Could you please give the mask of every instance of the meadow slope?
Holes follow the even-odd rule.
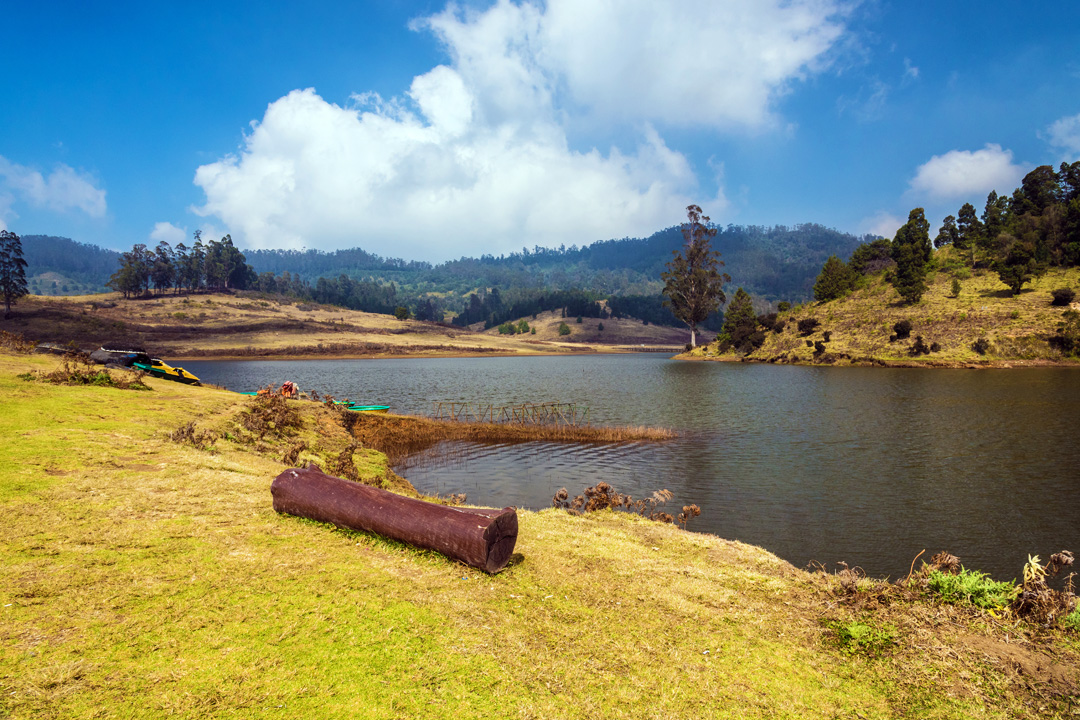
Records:
[[[1078,710],[1080,650],[1076,632],[1040,629],[1008,616],[937,604],[917,588],[798,570],[762,549],[608,510],[579,517],[554,509],[520,512],[519,557],[496,577],[381,538],[275,514],[268,489],[290,451],[297,462],[337,463],[353,440],[334,411],[316,403],[294,402],[298,419],[270,424],[253,419],[253,400],[230,392],[147,379],[148,392],[99,386],[58,386],[39,381],[61,361],[50,356],[0,356],[0,546],[0,718],[166,717],[415,718],[653,718],[900,717],[964,718],[1069,717]],[[348,459],[362,481],[412,493],[377,450],[357,448]],[[868,630],[853,643],[851,629]]]
[[[640,350],[642,345],[680,348],[689,338],[688,331],[644,325],[639,321],[608,320],[609,328],[597,333],[595,319],[580,326],[571,319],[572,336],[564,338],[557,334],[558,322],[550,312],[538,322],[538,334],[511,336],[413,320],[399,320],[391,316],[249,293],[227,294],[165,295],[142,299],[124,299],[118,293],[64,297],[31,296],[20,299],[9,320],[0,320],[0,329],[40,342],[51,342],[93,351],[103,343],[139,345],[154,355],[167,358],[380,357],[478,355],[530,355],[581,352],[611,352],[630,346]]]
[[[1064,356],[1049,340],[1055,336],[1065,308],[1052,306],[1051,291],[1060,288],[1080,289],[1080,268],[1053,268],[1030,283],[1015,297],[991,270],[961,271],[961,293],[953,295],[953,274],[941,270],[928,277],[928,289],[919,302],[904,305],[896,291],[881,274],[868,278],[865,286],[841,298],[825,302],[805,303],[777,316],[785,325],[782,332],[766,332],[764,345],[748,354],[719,353],[716,345],[700,347],[684,358],[818,364],[868,364],[921,367],[1018,367],[1034,365],[1080,365],[1076,359]],[[936,343],[941,347],[927,354],[912,355],[912,349],[919,336],[928,347]],[[911,322],[910,337],[893,339],[896,322]],[[799,332],[798,322],[815,319],[819,324],[810,332]],[[981,338],[987,341],[982,353],[973,347]],[[824,343],[823,353],[817,346],[818,341]]]

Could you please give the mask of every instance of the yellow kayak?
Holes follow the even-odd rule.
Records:
[[[132,366],[147,372],[155,377],[172,380],[186,384],[200,384],[199,379],[189,372],[180,367],[173,367],[158,358],[152,358],[149,364],[136,362]]]

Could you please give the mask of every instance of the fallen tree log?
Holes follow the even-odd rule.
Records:
[[[376,534],[421,548],[434,550],[470,566],[492,573],[500,572],[509,561],[515,546],[518,528],[516,508],[490,509],[471,509],[446,506],[406,497],[380,489],[325,474],[312,464],[305,468],[288,469],[277,476],[270,487],[275,511]]]

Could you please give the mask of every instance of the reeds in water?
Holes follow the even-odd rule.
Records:
[[[675,438],[675,433],[669,429],[645,427],[607,427],[506,423],[467,422],[438,420],[409,416],[354,413],[342,410],[346,426],[355,438],[365,446],[376,449],[386,454],[392,462],[445,441],[458,441],[486,443],[544,442],[563,443],[606,444],[632,442],[657,442]]]

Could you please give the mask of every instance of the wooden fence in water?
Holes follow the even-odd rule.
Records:
[[[588,407],[583,408],[574,403],[560,403],[552,402],[499,406],[491,404],[460,402],[434,402],[434,419],[442,419],[458,421],[527,424],[547,424],[576,426],[584,423],[588,413]]]

